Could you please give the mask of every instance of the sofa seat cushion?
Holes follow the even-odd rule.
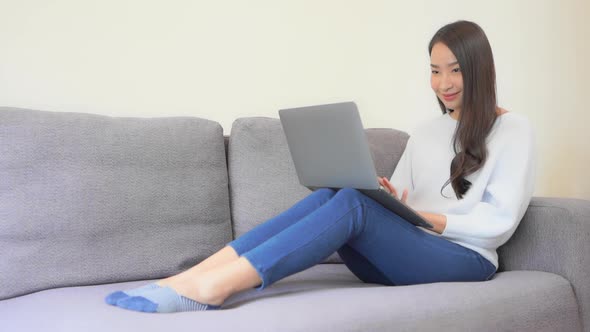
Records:
[[[222,129],[218,122],[191,117],[149,118],[121,118],[79,113],[50,112],[0,107],[0,272],[0,300],[48,288],[156,278],[182,271],[211,255],[231,240],[228,181]]]
[[[570,284],[566,279],[551,273],[531,271],[515,271],[498,273],[491,281],[467,283],[443,283],[390,287],[362,283],[342,264],[320,264],[286,278],[261,291],[252,289],[235,295],[226,300],[222,310],[206,312],[189,312],[169,314],[148,314],[129,311],[106,305],[103,299],[110,292],[139,286],[151,281],[142,281],[48,290],[0,302],[0,321],[6,331],[113,331],[166,331],[190,329],[200,331],[410,331],[576,331],[581,330],[577,303]]]

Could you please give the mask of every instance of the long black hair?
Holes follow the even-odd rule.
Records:
[[[497,104],[494,60],[490,44],[484,32],[479,25],[468,21],[458,21],[441,27],[433,37],[429,44],[429,54],[431,54],[434,45],[440,42],[447,46],[452,52],[456,58],[461,70],[463,81],[463,96],[461,114],[453,138],[453,147],[456,155],[450,165],[450,178],[441,189],[441,193],[450,182],[456,195],[461,200],[472,184],[465,177],[476,172],[484,165],[488,153],[486,145],[486,139],[490,132],[495,121]],[[454,110],[448,110],[437,96],[443,115]]]

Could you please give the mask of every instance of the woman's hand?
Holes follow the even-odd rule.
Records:
[[[378,180],[381,186],[382,186],[391,193],[394,197],[399,198],[396,190],[393,185],[389,182],[387,178],[383,177],[378,177]],[[406,189],[405,188],[402,194],[401,201],[406,204],[408,194],[408,190]]]

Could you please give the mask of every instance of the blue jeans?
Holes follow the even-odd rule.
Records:
[[[497,272],[495,266],[476,252],[441,237],[426,233],[355,189],[345,188],[337,191],[324,188],[315,191],[287,210],[263,223],[228,244],[240,255],[249,261],[262,279],[262,284],[256,288],[262,290],[278,280],[322,262],[336,250],[347,267],[363,282],[387,285],[404,285],[451,281],[487,281]]]

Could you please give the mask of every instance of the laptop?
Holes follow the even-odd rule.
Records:
[[[279,110],[279,115],[299,181],[304,186],[312,190],[320,188],[354,188],[378,202],[407,221],[417,226],[432,229],[433,225],[420,216],[415,210],[389,193],[385,188],[380,185],[367,139],[356,104],[352,102],[339,103],[286,109]]]

